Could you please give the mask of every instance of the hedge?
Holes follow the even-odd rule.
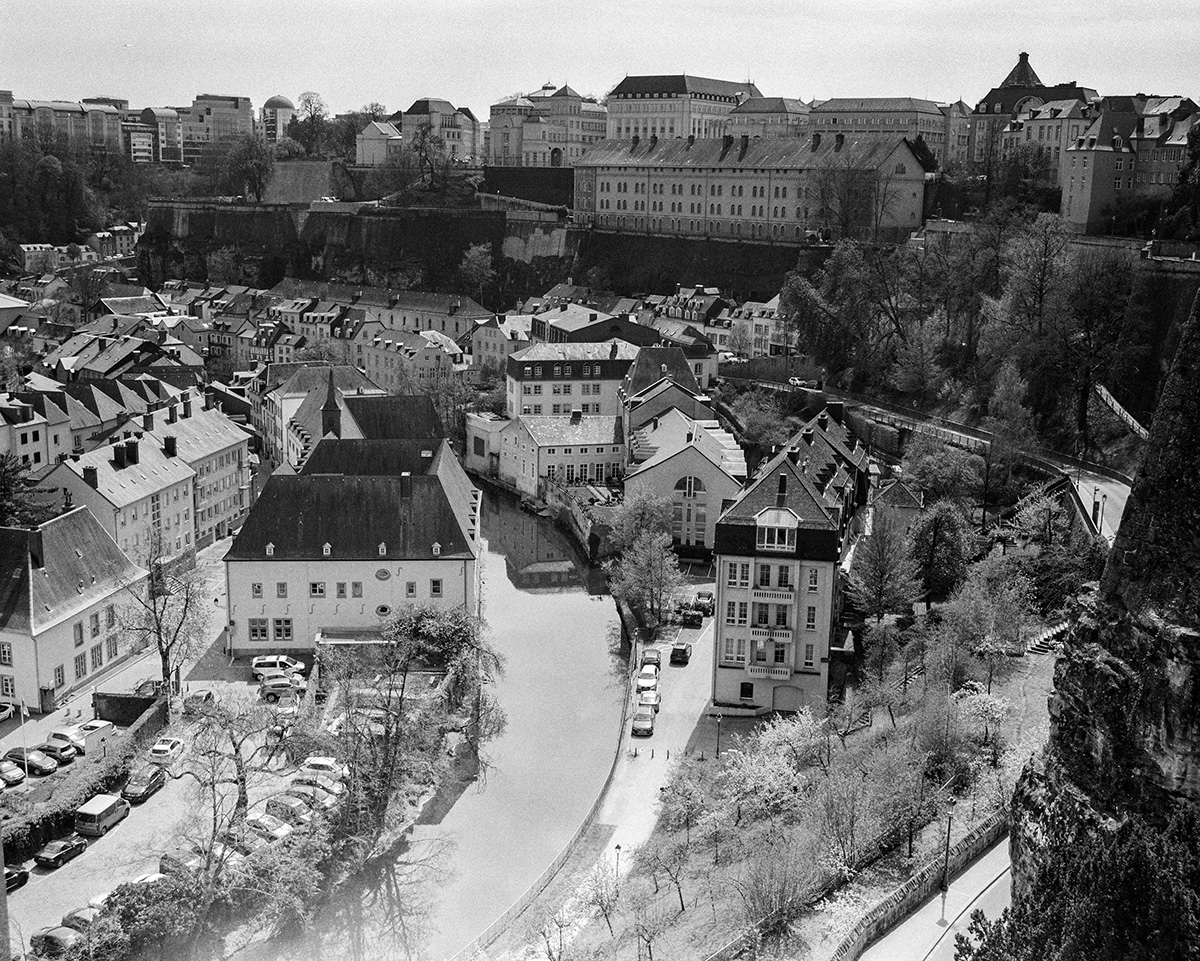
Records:
[[[134,758],[146,741],[153,737],[167,725],[168,703],[162,698],[144,712],[122,735],[106,757],[99,759],[83,757],[74,763],[50,799],[37,810],[15,817],[4,823],[2,835],[5,864],[19,864],[31,858],[35,852],[50,841],[74,832],[75,811],[86,801],[100,793],[115,793],[127,777]]]

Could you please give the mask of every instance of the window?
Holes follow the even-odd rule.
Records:
[[[776,664],[784,664],[786,660],[787,649],[786,645],[780,644],[776,644],[774,647],[774,653],[773,662]]]
[[[739,699],[753,699],[753,694],[754,686],[752,682],[741,682],[740,684]]]
[[[729,562],[727,570],[727,587],[736,588],[738,585],[738,564],[735,562]]]
[[[755,604],[755,625],[764,627],[769,626],[769,619],[770,605],[766,604]]]
[[[406,581],[406,597],[411,598],[416,597],[417,587],[417,583],[414,581]]]
[[[288,595],[287,582],[277,582],[277,598],[287,598]]]
[[[54,684],[57,689],[65,685],[65,670],[64,665],[57,665],[54,670]]]
[[[806,610],[806,617],[805,626],[806,630],[816,630],[817,624],[817,607],[809,605]]]
[[[442,581],[441,579],[431,579],[430,584],[430,597],[443,597]]]
[[[756,586],[760,588],[766,588],[770,587],[771,579],[770,574],[771,570],[771,566],[767,564],[760,564],[758,567],[758,574]]]
[[[12,665],[13,661],[12,656],[12,644],[7,642],[2,642],[0,645],[0,665]]]
[[[74,643],[76,647],[82,646],[84,642],[84,631],[82,622],[79,622],[73,625]]]
[[[261,582],[256,582],[251,584],[251,594],[252,598],[263,598],[263,586]]]
[[[786,589],[790,587],[790,567],[786,565],[781,565],[778,569],[778,587],[781,589]]]
[[[788,628],[788,606],[784,605],[775,605],[775,626],[781,628]]]
[[[265,618],[250,618],[248,622],[249,628],[249,640],[254,641],[266,641],[269,639],[268,632],[268,620]]]
[[[756,644],[755,651],[755,661],[758,663],[765,663],[767,659],[765,643],[760,641]]]
[[[347,597],[347,587],[346,582],[336,582],[336,598],[343,599]]]
[[[748,616],[749,606],[748,602],[738,602],[737,624],[742,625],[746,625],[748,621]]]
[[[74,668],[76,681],[86,676],[87,672],[87,658],[85,653],[79,653],[74,659]]]
[[[100,669],[103,664],[103,644],[97,644],[91,648],[91,666],[93,671]]]
[[[118,654],[118,640],[116,636],[111,636],[106,639],[106,651],[108,660],[110,661],[116,658]]]
[[[814,644],[809,643],[804,646],[804,667],[814,667]]]
[[[276,642],[285,641],[291,641],[293,637],[291,618],[276,618],[273,623],[274,639]]]
[[[386,556],[387,550],[386,543],[382,542],[378,545],[378,556]]]
[[[310,597],[315,598],[322,598],[326,596],[326,587],[325,582],[310,582]]]
[[[105,608],[105,626],[110,629],[115,626],[116,620],[114,606],[110,605]]]
[[[727,604],[726,619],[726,623],[731,624],[736,623],[736,616],[737,604],[733,601],[728,601]],[[8,662],[0,661],[0,663],[12,663]]]
[[[0,675],[0,695],[7,697],[15,697],[15,679],[9,675]]]
[[[814,568],[809,570],[808,575],[808,593],[818,593],[819,578],[819,574],[817,569]]]
[[[354,598],[362,598],[363,594],[362,582],[351,582],[351,596]]]
[[[99,612],[93,612],[89,618],[89,624],[90,636],[94,638],[100,635],[101,630],[100,623],[100,616]]]
[[[757,545],[759,549],[770,550],[794,550],[796,543],[796,530],[792,528],[787,528],[760,526],[757,530]]]

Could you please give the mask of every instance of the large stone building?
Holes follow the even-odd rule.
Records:
[[[947,150],[947,118],[938,104],[932,101],[909,97],[891,98],[836,98],[827,100],[813,108],[808,117],[808,130],[826,137],[842,133],[850,140],[881,139],[891,141],[901,135],[911,142],[921,138],[941,165],[945,161]]]
[[[730,81],[683,75],[657,75],[653,76],[625,76],[609,94],[606,138],[610,140],[629,140],[636,136],[644,141],[654,136],[665,141],[677,137],[713,138],[725,135],[728,115],[744,100],[762,97],[757,87],[749,81]]]
[[[621,341],[594,343],[536,344],[508,356],[506,372],[506,411],[510,417],[568,415],[577,410],[584,414],[614,416],[623,412],[618,390],[640,348]]]
[[[796,99],[754,96],[742,101],[729,113],[725,129],[726,134],[738,137],[744,134],[752,137],[804,136],[809,130],[810,105]]]
[[[836,237],[871,239],[900,238],[921,225],[924,199],[925,169],[904,136],[852,138],[840,133],[808,138],[774,138],[666,139],[634,137],[632,141],[606,141],[594,147],[576,164],[574,214],[576,223],[606,230],[657,235],[801,243],[817,231]]]
[[[447,156],[451,159],[472,162],[481,161],[482,138],[479,122],[468,108],[454,106],[446,100],[437,98],[422,98],[417,100],[406,110],[389,118],[393,125],[398,124],[405,148],[411,148],[419,130],[427,124],[431,133],[443,139]]]
[[[1003,129],[1001,143],[1001,157],[1011,157],[1020,150],[1037,152],[1045,166],[1044,183],[1057,187],[1063,184],[1063,172],[1071,159],[1064,152],[1077,142],[1090,125],[1094,112],[1093,106],[1078,100],[1051,101],[1021,113]]]
[[[0,596],[0,702],[45,714],[56,710],[68,697],[90,685],[133,653],[134,638],[124,627],[126,609],[137,604],[134,595],[144,590],[148,572],[132,563],[88,509],[80,506],[34,528],[0,528],[0,572],[5,586]]]
[[[286,138],[289,124],[296,115],[295,105],[288,98],[281,95],[275,95],[265,102],[260,112],[259,133],[270,145]]]
[[[592,98],[583,96],[568,86],[557,88],[547,83],[537,92],[512,96],[490,107],[488,163],[498,166],[536,166],[569,167],[593,144],[606,138],[607,109]]]

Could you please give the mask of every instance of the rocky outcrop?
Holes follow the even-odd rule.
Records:
[[[1039,869],[1041,855],[1052,841],[1069,841],[1081,832],[1105,830],[1134,813],[1155,823],[1164,823],[1179,804],[1200,804],[1200,366],[1200,296],[1186,324],[1152,427],[1147,448],[1100,584],[1077,602],[1050,698],[1051,732],[1046,750],[1027,765],[1014,794],[1011,847],[1015,893],[1021,896]]]

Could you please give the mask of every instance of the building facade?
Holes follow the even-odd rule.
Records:
[[[399,120],[399,130],[406,148],[411,148],[420,129],[428,124],[431,133],[442,138],[445,143],[445,153],[450,160],[481,162],[482,139],[479,122],[468,108],[454,106],[448,101],[437,98],[420,98],[401,114],[389,118],[394,125]]]
[[[622,416],[582,414],[576,412],[567,417],[525,416],[509,420],[500,433],[498,475],[500,480],[513,486],[524,496],[534,498],[542,495],[542,481],[551,480],[566,486],[613,483],[623,476],[625,465],[625,439]]]
[[[490,106],[488,162],[497,166],[536,166],[569,167],[593,144],[606,138],[607,109],[592,98],[582,96],[567,85],[560,88],[549,83],[534,93],[517,95]]]
[[[262,137],[270,144],[276,143],[286,137],[289,124],[296,115],[296,108],[291,100],[281,95],[275,95],[267,100],[262,107],[260,114],[259,130]]]
[[[877,138],[891,141],[900,135],[912,143],[921,137],[940,164],[944,164],[947,152],[946,133],[946,117],[937,103],[917,98],[903,97],[899,98],[832,98],[814,107],[808,117],[808,132],[828,137],[843,134],[850,140]]]
[[[810,105],[796,99],[782,98],[752,97],[742,101],[729,113],[724,133],[737,137],[747,135],[751,137],[805,136],[808,132]]]
[[[629,140],[636,136],[644,141],[653,136],[666,140],[678,137],[712,138],[725,135],[728,117],[735,107],[749,98],[762,98],[755,84],[681,75],[659,75],[655,76],[627,76],[608,94],[606,138],[610,140]]]
[[[597,343],[537,344],[508,356],[506,375],[506,410],[509,417],[528,416],[566,416],[578,411],[584,414],[614,416],[623,412],[619,392],[624,378],[639,349],[625,342],[610,341]]]

